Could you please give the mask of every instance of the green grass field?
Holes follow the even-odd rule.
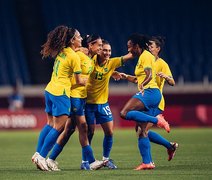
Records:
[[[133,168],[139,164],[141,159],[137,147],[137,139],[133,129],[123,130],[115,130],[114,139],[114,143],[111,155],[111,158],[114,159],[118,167],[118,170],[110,170],[105,168],[95,171],[83,171],[79,169],[81,161],[81,149],[78,140],[78,132],[74,134],[62,153],[57,159],[62,170],[61,172],[45,172],[37,170],[35,166],[31,162],[31,157],[34,152],[39,132],[37,131],[18,131],[14,132],[2,131],[0,133],[0,180],[8,179],[35,180],[50,179],[52,180],[57,179],[76,179],[80,180],[99,179],[168,179],[212,179],[212,128],[188,129],[178,128],[180,129],[173,129],[169,135],[162,130],[154,129],[170,140],[179,142],[180,146],[173,161],[168,162],[166,150],[163,146],[152,144],[152,154],[156,167],[154,170],[138,171],[134,171]],[[97,159],[101,159],[103,133],[98,129],[94,137],[92,146]]]

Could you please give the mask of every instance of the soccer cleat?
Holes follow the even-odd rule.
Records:
[[[32,157],[31,160],[35,165],[36,165],[37,169],[42,170],[35,162],[35,158],[40,154],[37,152],[35,152]]]
[[[46,161],[47,165],[49,168],[50,169],[53,171],[61,171],[58,167],[58,162],[54,160],[48,158]]]
[[[152,164],[153,167],[155,168],[156,167],[154,162],[149,163]]]
[[[141,164],[134,169],[135,170],[148,170],[156,168],[154,167],[156,166],[152,164],[154,163],[145,164],[143,163]]]
[[[38,155],[35,159],[35,161],[34,161],[37,166],[37,168],[43,171],[50,171],[47,165],[45,158],[41,157],[43,156]]]
[[[110,160],[103,160],[106,161],[104,165],[104,167],[108,167],[110,169],[117,169],[117,167],[114,163],[112,159],[108,159]]]
[[[31,160],[35,165],[35,158],[40,154],[37,152],[35,152],[32,157]]]
[[[162,114],[160,114],[156,116],[158,120],[157,125],[158,127],[163,128],[169,133],[170,131],[170,127],[168,123],[164,118]]]
[[[81,163],[80,169],[83,170],[91,170],[90,166],[88,161],[85,161]]]
[[[167,149],[168,157],[168,161],[171,161],[174,157],[176,153],[176,151],[179,146],[179,144],[175,142],[171,142],[169,143],[173,146],[171,147],[173,148]]]
[[[93,170],[97,170],[103,167],[107,162],[107,160],[105,161],[96,160],[90,164],[90,169]]]

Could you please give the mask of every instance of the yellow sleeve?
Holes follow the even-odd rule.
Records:
[[[143,68],[144,70],[148,68],[152,69],[152,60],[151,55],[150,57],[147,53],[143,53],[145,54],[141,57],[142,59]]]
[[[76,54],[75,54],[71,57],[73,58],[68,58],[70,59],[69,63],[70,61],[70,66],[72,67],[74,75],[75,74],[80,74],[82,70],[81,69],[81,64],[80,57]]]
[[[165,62],[162,68],[162,72],[167,75],[167,76],[172,77],[172,74],[168,64],[164,61]]]
[[[111,63],[111,68],[114,69],[118,68],[118,67],[122,66],[122,62],[121,57],[114,57],[116,58],[112,58],[109,60],[113,63]]]

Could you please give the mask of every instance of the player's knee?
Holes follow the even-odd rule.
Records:
[[[124,119],[126,119],[127,110],[126,112],[123,108],[120,113],[120,117]]]
[[[113,130],[107,130],[109,131],[105,131],[105,136],[113,136]]]
[[[69,133],[70,135],[70,136],[75,132],[75,128],[71,128]]]
[[[88,127],[87,123],[83,123],[80,125],[80,129],[81,133],[87,133],[88,131]]]
[[[137,134],[139,138],[143,138],[148,137],[148,131],[146,131],[146,129],[138,126],[137,130]]]
[[[70,136],[75,132],[76,126],[74,126],[71,124],[70,126],[66,126],[65,130],[66,136]]]
[[[95,127],[91,125],[92,126],[88,126],[88,134],[93,135],[95,131]]]

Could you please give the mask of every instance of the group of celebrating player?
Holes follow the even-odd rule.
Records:
[[[155,165],[151,156],[150,141],[162,145],[167,148],[168,156],[168,161],[174,157],[178,144],[170,142],[157,133],[149,130],[154,123],[159,127],[164,128],[167,132],[171,132],[168,122],[163,118],[162,114],[165,105],[162,93],[164,82],[167,81],[169,85],[174,85],[175,83],[167,63],[158,56],[161,51],[164,43],[163,37],[149,37],[139,34],[133,34],[129,36],[127,44],[128,50],[128,54],[120,57],[111,58],[111,48],[110,44],[98,35],[89,35],[84,38],[82,38],[78,30],[64,26],[58,26],[48,34],[47,42],[42,46],[41,55],[45,58],[49,57],[55,59],[51,80],[48,84],[45,90],[45,109],[47,116],[47,123],[41,131],[38,140],[36,151],[32,157],[32,162],[36,164],[37,168],[43,171],[60,171],[56,159],[71,136],[74,133],[76,125],[79,132],[79,139],[82,149],[82,158],[81,169],[86,170],[96,170],[102,167],[108,167],[110,170],[118,168],[110,158],[110,154],[113,143],[113,117],[108,102],[110,76],[117,80],[124,79],[138,84],[138,91],[125,105],[120,112],[120,116],[126,120],[132,120],[136,122],[136,129],[138,136],[138,146],[142,159],[142,163],[134,170],[154,169]],[[104,132],[103,147],[103,156],[102,160],[96,160],[92,149],[91,144],[95,129],[95,124],[100,124]],[[127,61],[137,57],[138,61],[135,70],[135,76],[115,71],[115,69],[123,65]]]

